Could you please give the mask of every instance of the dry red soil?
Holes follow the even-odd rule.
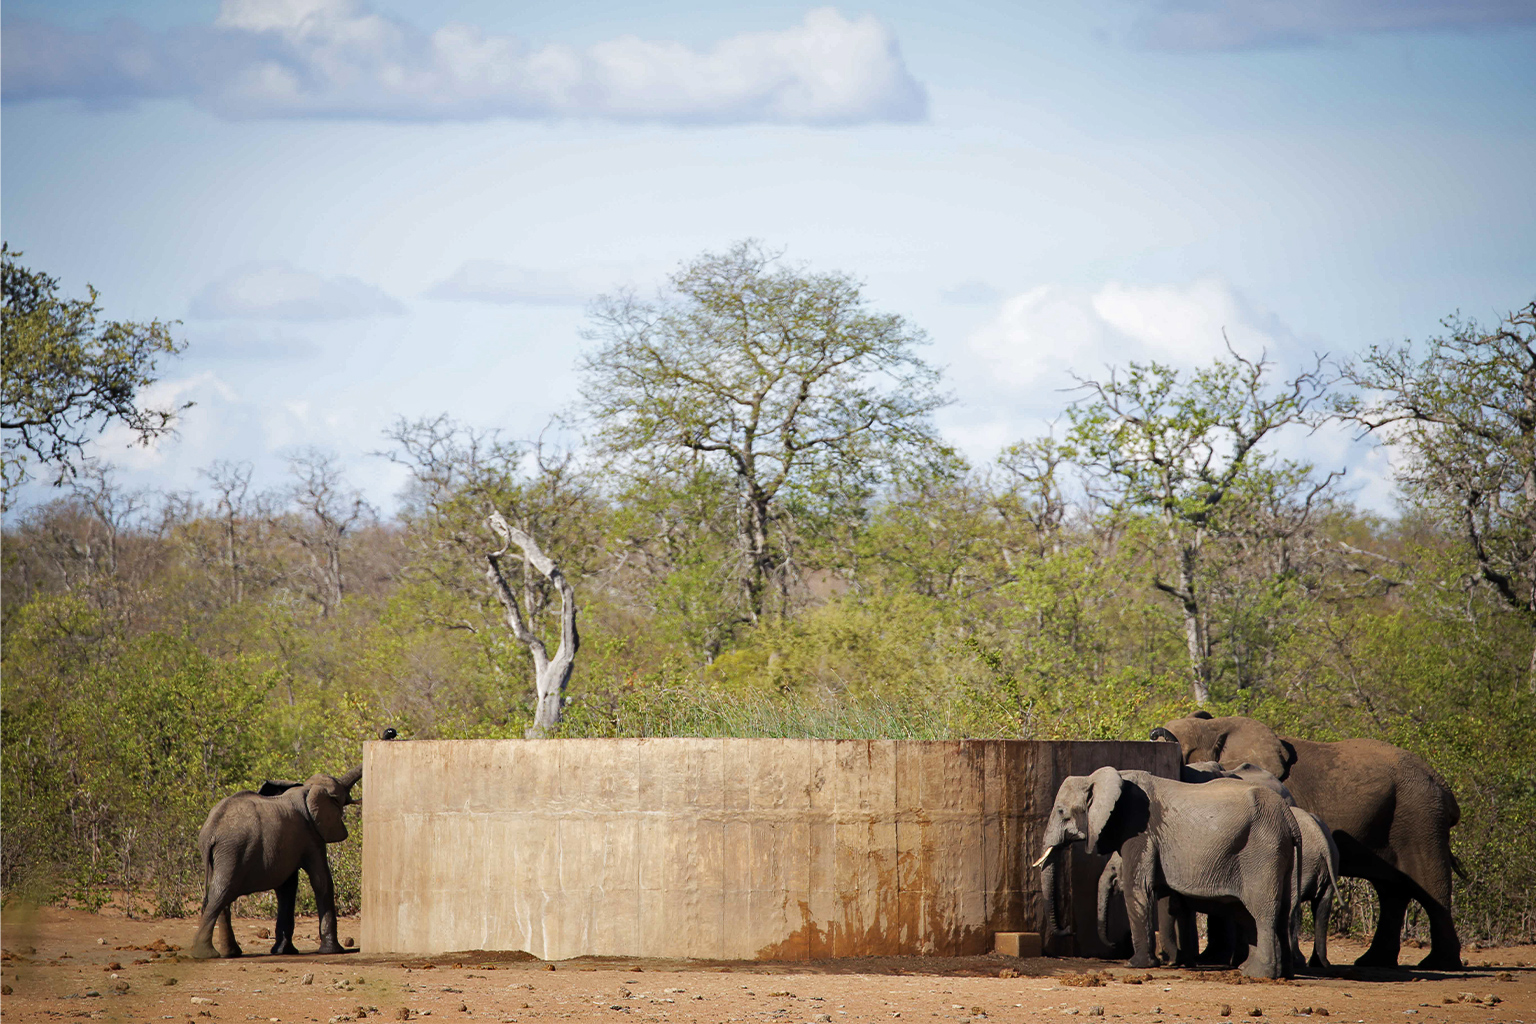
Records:
[[[1,1014],[5,1022],[89,1019],[144,1022],[335,1022],[361,1020],[493,1021],[816,1022],[1092,1022],[1103,1019],[1146,1024],[1216,1021],[1328,1020],[1331,1024],[1477,1022],[1536,1024],[1536,946],[1466,950],[1469,967],[1460,972],[1365,971],[1343,968],[1335,977],[1243,984],[1232,972],[1180,969],[1135,971],[1115,962],[1054,959],[908,957],[785,963],[586,958],[548,963],[519,954],[468,952],[425,958],[366,954],[269,956],[260,934],[270,920],[236,919],[236,933],[248,955],[234,960],[192,961],[173,948],[189,946],[193,921],[144,919],[48,908],[36,912],[10,908],[4,913]],[[299,948],[317,946],[315,919],[299,921]],[[1329,948],[1344,963],[1360,953],[1362,946],[1338,939]],[[358,935],[357,919],[342,919],[341,936]],[[1422,954],[1405,948],[1405,960]]]

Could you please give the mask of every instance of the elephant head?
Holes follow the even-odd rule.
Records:
[[[1214,761],[1226,766],[1235,766],[1248,762],[1268,772],[1279,780],[1285,780],[1295,756],[1287,744],[1267,726],[1257,720],[1239,716],[1213,717],[1201,710],[1184,718],[1171,721],[1151,732],[1150,740],[1170,740],[1180,744],[1182,761],[1186,764]]]
[[[321,773],[313,775],[303,783],[268,780],[260,787],[259,794],[263,796],[279,796],[297,790],[302,791],[288,798],[299,802],[304,814],[314,825],[326,843],[338,843],[346,840],[349,834],[344,821],[343,810],[349,804],[361,805],[361,798],[353,798],[351,790],[362,777],[362,768],[358,767],[339,777]]]

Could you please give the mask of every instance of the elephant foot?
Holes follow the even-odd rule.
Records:
[[[333,938],[326,938],[322,943],[316,954],[340,954],[346,952],[345,948],[341,946],[337,940]]]
[[[1244,976],[1254,978],[1272,979],[1281,978],[1282,972],[1277,965],[1265,963],[1254,958],[1250,958],[1242,964],[1240,971]]]
[[[1395,952],[1389,953],[1368,949],[1367,952],[1354,961],[1355,966],[1361,967],[1394,969],[1398,968],[1397,956]]]
[[[1422,959],[1417,966],[1422,969],[1433,970],[1457,970],[1462,969],[1464,965],[1458,952],[1436,951],[1432,949],[1431,953]]]
[[[209,959],[218,958],[219,954],[211,943],[194,943],[188,951],[188,955],[196,959]]]
[[[1159,966],[1156,958],[1150,955],[1138,954],[1131,957],[1128,965],[1134,968],[1143,969]]]
[[[1307,961],[1307,966],[1310,971],[1317,974],[1326,974],[1330,972],[1331,966],[1327,960],[1314,953]]]
[[[298,955],[300,952],[293,944],[290,940],[284,939],[274,944],[270,951],[272,955]]]

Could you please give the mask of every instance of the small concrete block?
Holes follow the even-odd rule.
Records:
[[[995,936],[995,952],[1005,955],[1029,958],[1042,956],[1042,943],[1040,934],[1035,932],[997,932]]]

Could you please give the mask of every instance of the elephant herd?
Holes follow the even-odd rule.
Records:
[[[1104,942],[1114,945],[1108,926],[1110,905],[1117,891],[1124,899],[1135,968],[1196,960],[1195,912],[1207,913],[1209,941],[1201,960],[1237,964],[1247,976],[1289,977],[1302,964],[1299,940],[1302,907],[1310,905],[1316,923],[1310,969],[1327,969],[1327,922],[1340,875],[1365,878],[1377,893],[1381,908],[1373,941],[1357,965],[1396,967],[1407,902],[1420,902],[1429,917],[1432,949],[1419,965],[1428,969],[1460,968],[1460,946],[1450,914],[1452,871],[1462,872],[1450,849],[1449,834],[1460,813],[1449,787],[1422,758],[1380,741],[1356,739],[1328,743],[1281,737],[1255,719],[1195,713],[1152,731],[1151,739],[1178,742],[1183,765],[1179,781],[1111,767],[1063,780],[1047,821],[1041,858],[1048,937],[1057,937],[1058,870],[1070,844],[1083,840],[1091,852],[1109,856],[1098,885],[1099,929]]]
[[[1373,941],[1357,965],[1396,967],[1407,902],[1420,902],[1429,917],[1432,950],[1419,964],[1426,969],[1460,968],[1460,944],[1451,917],[1451,872],[1464,873],[1450,850],[1449,831],[1459,821],[1459,807],[1448,786],[1422,758],[1389,744],[1367,739],[1321,742],[1281,737],[1255,719],[1195,713],[1152,731],[1150,739],[1178,742],[1182,764],[1180,780],[1106,767],[1062,781],[1046,824],[1041,867],[1048,949],[1062,933],[1057,925],[1058,872],[1072,843],[1109,858],[1098,884],[1099,929],[1107,944],[1110,901],[1123,895],[1134,967],[1193,963],[1198,952],[1193,915],[1206,913],[1209,941],[1201,960],[1238,964],[1246,975],[1272,978],[1291,974],[1302,965],[1299,938],[1302,907],[1310,905],[1316,923],[1310,968],[1327,969],[1327,923],[1340,876],[1366,878],[1379,897],[1380,911]],[[191,955],[213,958],[215,927],[227,956],[241,955],[230,922],[230,906],[238,896],[275,889],[278,907],[273,953],[291,953],[299,870],[309,875],[319,913],[320,953],[339,953],[334,890],[325,847],[348,838],[343,813],[363,772],[359,767],[339,777],[316,775],[303,782],[267,782],[259,792],[235,793],[215,806],[198,836],[207,889]]]

